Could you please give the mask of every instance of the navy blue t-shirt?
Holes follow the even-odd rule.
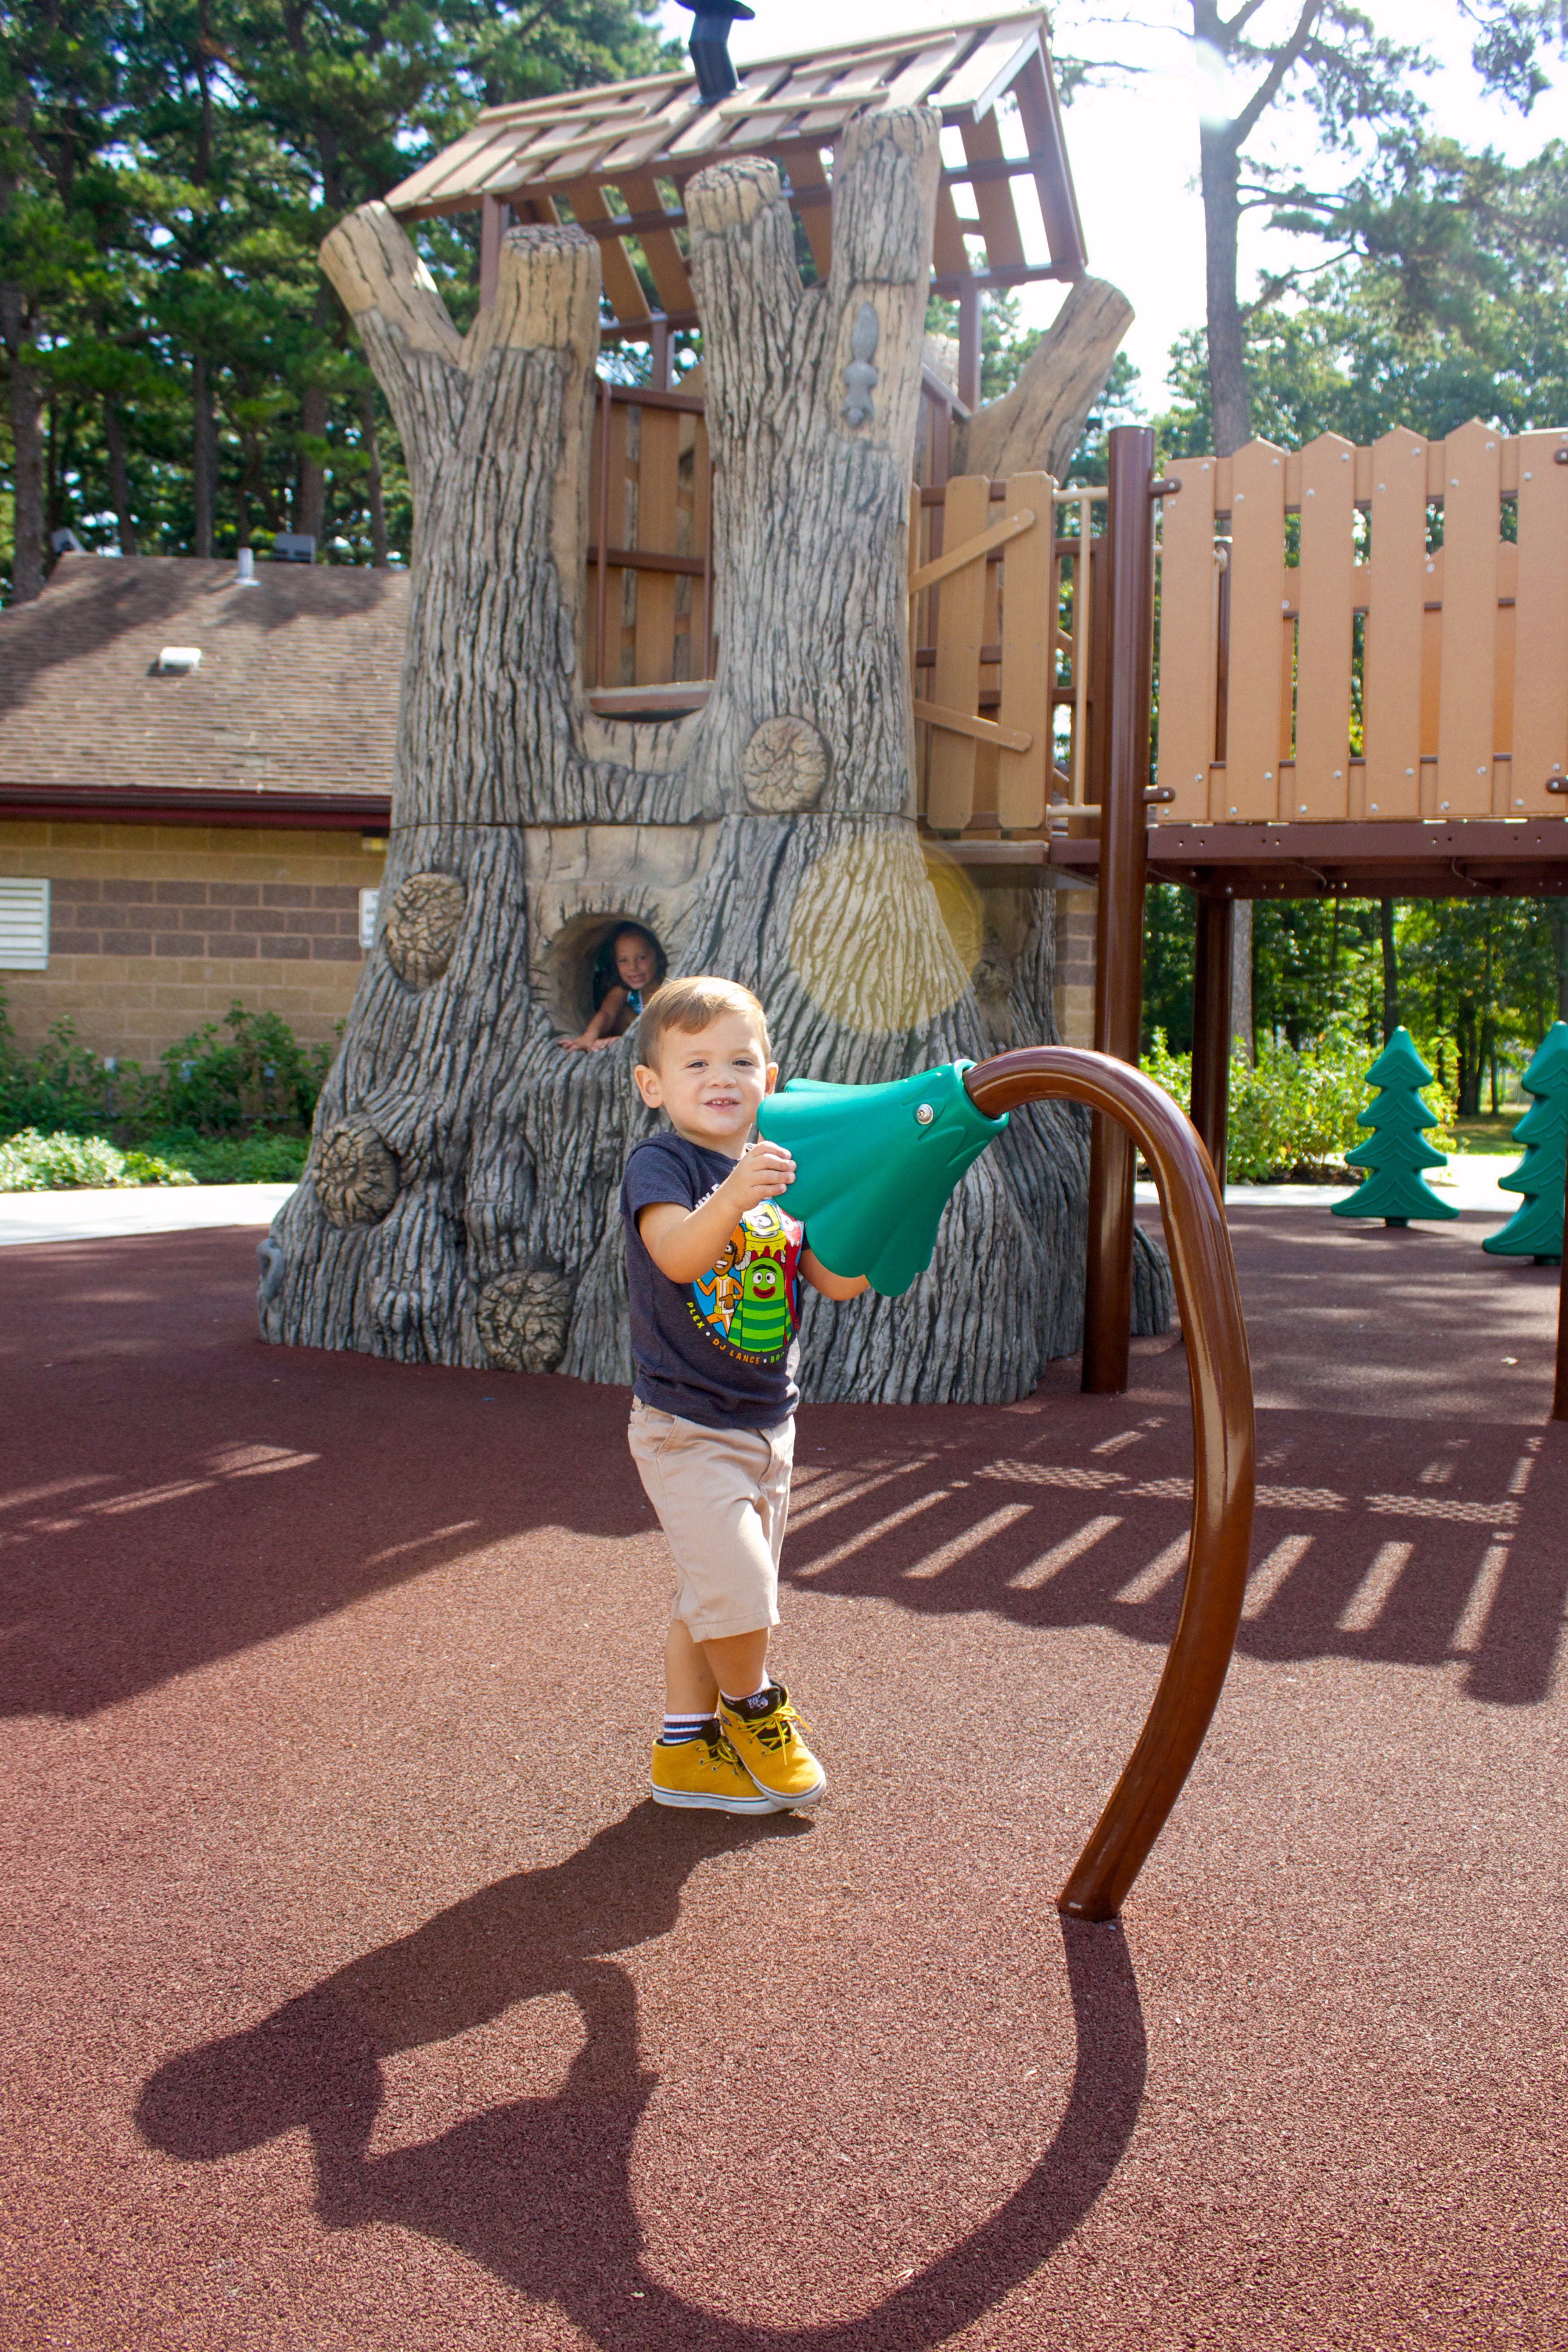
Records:
[[[788,1418],[798,1402],[799,1260],[805,1242],[804,1227],[770,1201],[745,1213],[714,1265],[689,1286],[673,1282],[656,1266],[637,1229],[637,1213],[650,1204],[667,1202],[695,1209],[731,1173],[735,1160],[667,1131],[640,1141],[629,1155],[620,1198],[626,1239],[628,1298],[636,1394],[647,1405],[711,1427],[768,1428]]]

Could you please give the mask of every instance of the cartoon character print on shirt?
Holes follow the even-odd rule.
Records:
[[[691,1285],[689,1306],[694,1319],[726,1353],[752,1361],[782,1361],[798,1323],[798,1263],[804,1242],[804,1227],[772,1202],[763,1202],[743,1214],[715,1265]]]

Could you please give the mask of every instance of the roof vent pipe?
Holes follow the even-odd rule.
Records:
[[[705,102],[712,103],[731,94],[739,84],[728,47],[731,26],[734,20],[752,20],[756,12],[738,0],[679,0],[679,5],[691,8],[694,19],[688,45],[696,73],[700,94]]]
[[[254,551],[247,546],[237,550],[236,585],[241,587],[255,587],[258,583],[255,576]]]

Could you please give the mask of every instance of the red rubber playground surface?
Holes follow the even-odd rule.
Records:
[[[658,1812],[642,1798],[666,1570],[624,1445],[622,1392],[263,1349],[253,1337],[254,1234],[221,1232],[14,1249],[0,1255],[5,1747],[0,2345],[95,2352],[925,2352],[925,2347],[1460,2347],[1566,2345],[1563,1620],[1568,1583],[1568,1427],[1547,1425],[1555,1273],[1482,1257],[1483,1219],[1403,1234],[1337,1224],[1317,1208],[1234,1212],[1258,1374],[1263,1485],[1249,1611],[1209,1746],[1118,1927],[1062,1927],[1051,1903],[1142,1717],[1174,1613],[1189,1434],[1180,1342],[1142,1343],[1126,1398],[1084,1400],[1069,1364],[1010,1410],[807,1410],[780,1661],[816,1728],[833,1785],[816,1817],[758,1823]]]

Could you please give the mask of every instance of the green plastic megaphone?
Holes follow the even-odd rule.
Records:
[[[857,1087],[799,1079],[763,1099],[756,1120],[763,1139],[788,1150],[797,1163],[797,1178],[781,1197],[781,1206],[807,1227],[809,1246],[825,1267],[842,1277],[864,1275],[883,1297],[902,1293],[930,1263],[942,1212],[968,1167],[1007,1124],[1007,1116],[990,1119],[974,1108],[962,1080],[973,1063],[960,1061],[889,1084]]]

